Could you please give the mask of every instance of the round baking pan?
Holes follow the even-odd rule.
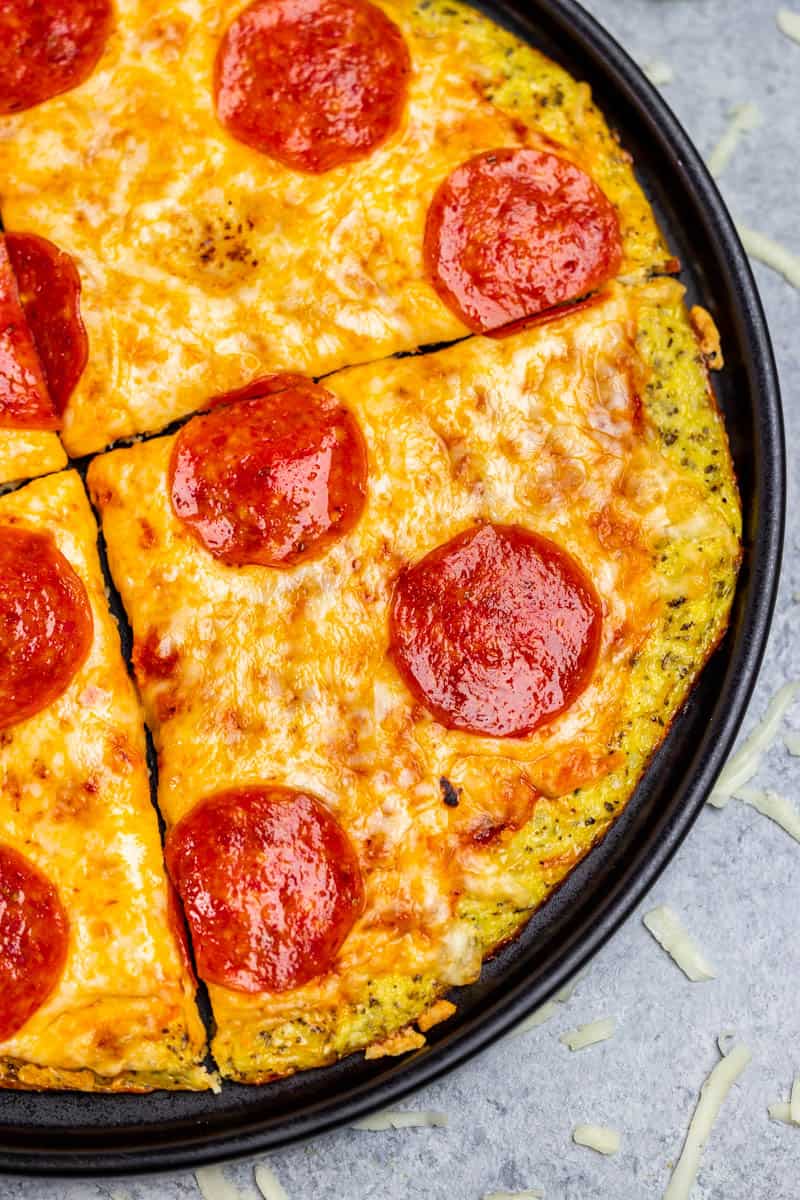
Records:
[[[784,445],[778,381],[763,313],[748,263],[728,214],[701,159],[663,100],[619,46],[574,0],[531,0],[527,3],[488,3],[480,7],[592,85],[596,101],[635,159],[636,168],[674,252],[680,257],[690,302],[700,301],[712,312],[721,332],[727,367],[715,377],[715,389],[724,411],[744,507],[744,559],[729,630],[627,807],[603,841],[535,915],[521,935],[486,964],[479,982],[456,991],[457,1016],[430,1032],[428,1047],[410,1056],[367,1063],[361,1055],[263,1087],[224,1086],[221,1094],[157,1093],[149,1097],[17,1092],[0,1093],[0,1171],[66,1175],[161,1171],[260,1152],[315,1135],[395,1101],[486,1047],[549,997],[603,945],[657,878],[688,832],[730,750],[754,684],[767,637],[778,582],[785,506]]]

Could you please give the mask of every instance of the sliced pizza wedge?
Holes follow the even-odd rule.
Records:
[[[7,241],[0,226],[0,485],[57,470],[66,465],[66,456],[56,433],[59,423],[58,417],[23,304]]]
[[[141,712],[121,654],[118,628],[108,609],[96,545],[97,529],[82,483],[75,472],[50,475],[0,499],[0,964],[0,1087],[37,1089],[66,1088],[90,1091],[147,1091],[157,1088],[206,1089],[211,1079],[204,1068],[205,1032],[194,1003],[195,985],[178,907],[165,875],[157,819],[151,802]]]
[[[224,1076],[249,1083],[320,1064],[364,1046],[372,1056],[419,1046],[423,1030],[450,1011],[441,994],[478,976],[483,955],[513,933],[605,831],[621,808],[726,624],[739,558],[739,506],[724,431],[679,284],[663,279],[639,287],[614,285],[584,309],[502,339],[472,338],[444,351],[346,370],[315,384],[291,375],[265,378],[244,391],[216,398],[177,432],[94,459],[88,481],[102,518],[111,570],[133,626],[135,670],[159,753],[159,802],[168,826],[166,860],[187,912],[200,975],[208,982],[217,1028],[212,1048]]]
[[[0,203],[9,230],[47,239],[71,257],[81,277],[89,357],[64,413],[64,442],[78,456],[142,431],[156,430],[197,407],[199,397],[235,388],[268,371],[291,370],[318,376],[341,367],[481,331],[578,299],[613,276],[638,278],[674,265],[627,156],[591,99],[589,87],[474,9],[448,0],[265,0],[221,6],[216,0],[183,0],[168,7],[151,0],[78,1],[55,23],[42,14],[0,74]],[[13,13],[29,0],[10,0],[5,7],[8,39],[21,36]],[[44,51],[69,35],[71,69]]]

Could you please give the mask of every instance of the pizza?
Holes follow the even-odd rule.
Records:
[[[627,157],[591,101],[588,87],[476,11],[449,0],[288,0],[232,5],[213,0],[117,0],[111,20],[109,0],[5,0],[2,10],[23,11],[42,43],[66,12],[79,52],[72,67],[81,84],[63,92],[62,65],[52,78],[34,61],[26,87],[11,77],[11,94],[0,98],[0,204],[8,230],[43,238],[72,260],[82,280],[81,309],[89,340],[88,362],[63,413],[63,440],[71,455],[84,455],[117,439],[160,428],[198,407],[203,398],[273,370],[323,373],[495,326],[581,295],[610,275],[641,275],[670,266],[670,256]],[[24,58],[34,53],[10,36],[4,53]],[[548,218],[531,223],[537,208]]]
[[[450,989],[477,980],[485,957],[518,932],[618,816],[726,627],[740,559],[741,514],[729,449],[707,373],[723,361],[711,315],[686,305],[678,270],[624,150],[580,81],[475,10],[450,0],[175,0],[0,0],[0,483],[24,484],[0,498],[0,734],[6,839],[0,842],[0,976],[0,1086],[97,1090],[204,1089],[223,1079],[255,1085],[362,1050],[371,1058],[413,1051],[454,1010]],[[210,1056],[195,1001],[196,973],[212,1004]],[[103,584],[115,587],[130,653],[124,656]],[[88,491],[100,521],[108,566],[99,563]],[[157,750],[148,766],[144,723]]]
[[[110,567],[134,632],[133,664],[159,757],[159,805],[168,825],[166,860],[186,908],[200,976],[208,983],[217,1028],[212,1050],[224,1076],[255,1082],[388,1038],[427,1011],[449,987],[476,979],[484,953],[512,934],[612,821],[724,627],[738,563],[738,507],[722,428],[677,281],[659,280],[637,286],[614,285],[586,309],[501,339],[471,339],[436,353],[352,368],[314,382],[284,375],[211,403],[178,432],[94,458],[87,479],[103,524]],[[282,913],[269,937],[263,935],[264,912]]]
[[[108,610],[96,545],[97,529],[81,479],[70,470],[35,482],[0,499],[0,760],[2,827],[0,850],[0,1086],[18,1088],[76,1088],[93,1091],[144,1091],[159,1087],[209,1088],[211,1082],[204,1067],[205,1033],[194,1002],[194,983],[171,890],[164,869],[156,815],[151,804],[141,712],[121,654],[118,629]]]

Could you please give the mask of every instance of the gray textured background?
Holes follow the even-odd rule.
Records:
[[[733,1030],[753,1048],[753,1063],[730,1096],[707,1149],[694,1195],[695,1200],[796,1200],[800,1195],[800,1130],[768,1121],[767,1102],[786,1097],[794,1072],[800,1072],[800,845],[752,809],[734,801],[723,813],[705,809],[683,849],[642,908],[666,902],[679,911],[719,971],[715,982],[691,985],[644,931],[637,913],[597,958],[567,1005],[549,1024],[492,1049],[402,1106],[441,1110],[450,1117],[447,1129],[416,1129],[380,1134],[344,1130],[270,1159],[291,1200],[478,1200],[488,1191],[540,1186],[549,1200],[644,1200],[661,1196],[683,1138],[699,1086],[718,1057],[714,1039],[721,1030]],[[589,7],[642,63],[660,58],[675,72],[663,91],[704,154],[716,144],[732,105],[753,100],[764,113],[765,125],[741,143],[720,183],[735,217],[800,253],[800,49],[778,32],[773,0],[591,0]],[[791,469],[790,514],[800,501],[800,293],[767,268],[755,265],[774,340],[783,384]],[[767,661],[747,722],[751,725],[783,679],[800,676],[800,532],[790,516],[780,598]],[[0,1179],[0,1200],[188,1200],[199,1196],[193,1176],[65,1184]],[[558,1040],[559,1032],[608,1013],[618,1018],[614,1040],[572,1055]],[[575,1122],[606,1122],[622,1131],[622,1150],[608,1160],[570,1143]],[[779,742],[773,748],[757,779],[797,800],[800,759],[790,759]],[[252,1195],[252,1163],[226,1168],[227,1178],[247,1196]],[[800,701],[788,719],[800,728]]]

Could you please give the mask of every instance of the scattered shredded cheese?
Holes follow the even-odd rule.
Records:
[[[800,1077],[796,1077],[793,1082],[790,1098],[790,1113],[791,1121],[795,1124],[800,1124]]]
[[[785,744],[788,751],[792,756],[800,757],[800,732],[792,731],[786,734],[784,738]]]
[[[726,1056],[730,1051],[735,1043],[736,1034],[732,1031],[722,1031],[717,1038],[717,1044],[720,1051],[721,1055]]]
[[[255,1165],[255,1179],[258,1189],[265,1200],[288,1200],[287,1194],[271,1168],[264,1163]]]
[[[708,167],[713,176],[718,177],[724,171],[731,159],[743,135],[754,130],[760,125],[762,118],[758,107],[751,102],[735,106],[731,111],[729,125],[708,158]]]
[[[656,86],[665,86],[674,80],[674,72],[671,66],[663,60],[657,59],[653,59],[642,64],[642,70],[650,82]]]
[[[558,1010],[558,1005],[553,1001],[548,1001],[527,1018],[520,1023],[509,1033],[508,1037],[515,1037],[528,1032],[532,1029],[540,1026],[552,1018]]]
[[[225,1177],[221,1168],[217,1166],[199,1168],[194,1175],[203,1200],[243,1200],[239,1192]]]
[[[393,1111],[387,1110],[356,1122],[350,1127],[357,1130],[376,1132],[418,1127],[445,1127],[448,1123],[447,1115],[443,1113],[430,1111]]]
[[[784,8],[780,8],[776,16],[776,21],[779,29],[788,37],[800,43],[800,14]]]
[[[675,1167],[662,1200],[689,1200],[691,1189],[699,1168],[701,1156],[723,1103],[732,1086],[749,1063],[751,1056],[749,1049],[743,1045],[738,1045],[719,1061],[701,1087],[700,1096],[690,1124],[680,1157]]]
[[[483,1200],[543,1200],[544,1196],[544,1192],[539,1189],[527,1189],[522,1191],[512,1192],[505,1191],[488,1193],[484,1195]]]
[[[620,1132],[610,1128],[591,1124],[583,1124],[575,1127],[573,1134],[573,1140],[576,1144],[590,1148],[604,1155],[612,1155],[617,1153],[620,1147]]]
[[[770,789],[763,790],[746,786],[742,786],[737,792],[737,797],[776,823],[800,843],[800,813],[787,798]]]
[[[643,923],[655,939],[690,980],[694,982],[704,981],[716,978],[715,972],[684,928],[677,914],[667,906],[660,906],[643,915]]]
[[[740,749],[727,762],[709,799],[710,803],[716,807],[724,807],[735,794],[738,788],[751,780],[758,770],[763,755],[776,738],[786,713],[800,685],[796,680],[782,686],[769,702],[763,722],[757,724]]]
[[[598,1020],[578,1027],[561,1035],[559,1039],[561,1043],[567,1045],[573,1052],[609,1039],[613,1037],[615,1029],[615,1019],[611,1017]]]
[[[570,981],[555,993],[553,999],[548,1001],[506,1035],[510,1038],[518,1036],[540,1026],[551,1019],[558,1010],[558,1005],[566,1003],[572,996],[578,983],[586,976],[585,970],[575,975]]]
[[[790,1102],[784,1101],[779,1101],[768,1104],[768,1112],[769,1118],[786,1124],[794,1124],[791,1115],[791,1106]]]
[[[587,975],[587,970],[582,970],[575,975],[571,980],[555,993],[554,1000],[562,1004],[568,1002],[571,998],[578,984]]]
[[[747,253],[780,274],[793,286],[800,289],[800,255],[794,254],[778,242],[764,234],[743,225],[737,224],[737,231]]]

